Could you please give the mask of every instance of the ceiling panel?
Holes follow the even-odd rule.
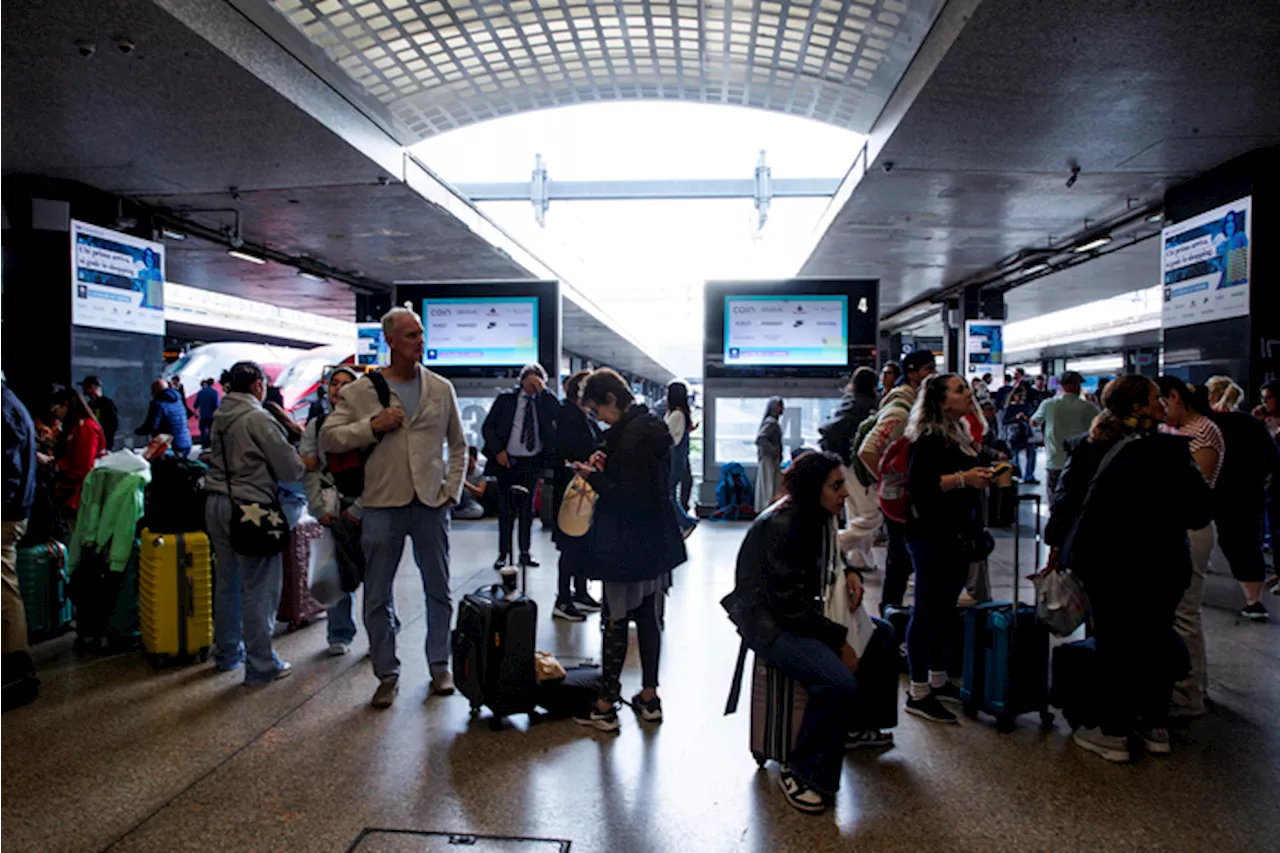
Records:
[[[1250,150],[1280,141],[1280,62],[1274,61],[1280,26],[1274,0],[1249,0],[1220,4],[1063,0],[1053,3],[988,2],[980,4],[803,267],[805,275],[877,275],[883,282],[882,310],[886,316],[942,287],[958,283],[1020,249],[1039,247],[1084,230],[1085,225],[1161,199],[1165,189]],[[1077,304],[1112,295],[1110,278],[1081,276],[1072,291]],[[1077,181],[1067,187],[1072,163],[1081,167]]]

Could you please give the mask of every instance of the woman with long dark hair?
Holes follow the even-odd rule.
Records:
[[[1189,585],[1175,615],[1175,627],[1188,645],[1192,664],[1190,674],[1175,685],[1171,715],[1181,717],[1199,717],[1205,713],[1205,689],[1207,685],[1206,658],[1202,619],[1205,574],[1216,542],[1216,526],[1212,519],[1202,526],[1186,531],[1191,547],[1192,573]],[[1215,488],[1226,454],[1226,446],[1220,429],[1208,416],[1211,412],[1207,390],[1202,386],[1189,385],[1176,377],[1162,376],[1156,380],[1166,411],[1166,422],[1170,431],[1189,439],[1191,455],[1211,490]]]
[[[1151,753],[1169,753],[1170,741],[1166,725],[1178,657],[1186,657],[1172,644],[1175,612],[1192,579],[1192,559],[1186,531],[1207,526],[1212,514],[1210,487],[1194,464],[1187,441],[1157,431],[1165,419],[1165,407],[1156,384],[1147,377],[1131,374],[1112,379],[1102,397],[1104,409],[1094,420],[1088,435],[1065,442],[1068,457],[1058,483],[1044,537],[1050,547],[1049,568],[1068,567],[1084,583],[1090,602],[1098,665],[1096,719],[1086,719],[1072,737],[1075,744],[1108,760],[1122,762],[1130,759],[1129,737],[1136,736]]]
[[[674,380],[667,386],[665,423],[671,435],[673,446],[670,464],[670,485],[672,501],[676,509],[676,517],[683,536],[687,539],[699,522],[687,513],[681,504],[679,496],[679,484],[689,463],[690,434],[694,426],[689,405],[687,384],[678,380]]]
[[[59,386],[49,398],[49,411],[61,424],[61,431],[53,452],[54,494],[64,517],[71,523],[78,511],[82,486],[98,457],[106,452],[105,434],[81,393],[73,388]]]
[[[763,512],[775,499],[781,491],[781,466],[783,451],[783,438],[780,419],[786,408],[781,397],[770,397],[756,437],[757,457],[758,466],[755,493],[754,509],[758,513]]]
[[[601,432],[594,419],[588,416],[581,402],[581,389],[590,372],[583,370],[568,377],[563,384],[564,397],[556,421],[556,445],[553,510],[557,523],[552,532],[553,541],[560,552],[557,597],[552,617],[574,622],[585,621],[586,613],[599,611],[602,605],[590,595],[586,575],[589,552],[589,537],[572,537],[561,531],[558,522],[559,511],[567,489],[575,474],[573,463],[587,463],[601,445]]]
[[[603,449],[592,454],[588,463],[575,463],[599,496],[593,513],[588,577],[604,581],[603,685],[597,703],[588,714],[575,721],[604,731],[616,731],[619,727],[616,705],[620,697],[620,677],[627,650],[629,623],[635,619],[643,672],[642,690],[633,696],[630,704],[642,721],[656,723],[663,719],[662,703],[657,695],[663,600],[671,584],[671,571],[687,559],[669,493],[671,436],[663,422],[643,405],[636,403],[627,382],[613,370],[602,368],[593,372],[582,385],[581,402],[596,418],[610,426],[603,436]]]
[[[799,455],[791,464],[784,479],[785,496],[754,521],[738,552],[735,589],[721,601],[747,646],[771,666],[806,689],[809,695],[799,735],[778,781],[789,804],[801,811],[818,814],[830,806],[839,787],[842,759],[847,747],[892,744],[891,738],[874,730],[875,743],[869,741],[859,722],[858,655],[850,643],[846,626],[825,617],[822,600],[826,572],[833,559],[832,519],[842,509],[846,495],[844,465],[837,455],[810,451]],[[847,584],[848,600],[855,608],[864,594],[860,576],[848,569],[839,581]]]
[[[982,492],[990,484],[991,470],[983,465],[964,420],[974,404],[971,392],[963,377],[947,373],[928,377],[911,411],[904,434],[911,443],[907,475],[909,502],[906,535],[915,575],[915,600],[906,640],[911,681],[906,712],[939,723],[957,723],[957,717],[941,701],[960,702],[959,690],[948,680],[948,627],[969,574],[970,564],[986,558],[987,554],[974,552],[987,539],[981,521]]]

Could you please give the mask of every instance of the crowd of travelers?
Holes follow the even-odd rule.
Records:
[[[864,717],[860,677],[872,655],[892,655],[889,623],[870,619],[873,635],[857,643],[850,623],[823,607],[835,587],[851,612],[863,607],[862,569],[848,562],[839,529],[872,525],[888,547],[881,610],[902,605],[910,578],[915,588],[905,643],[909,682],[904,711],[933,723],[955,723],[960,693],[948,674],[952,623],[975,561],[990,553],[986,494],[1004,467],[1015,466],[1024,485],[1035,485],[1038,448],[1043,445],[1050,503],[1046,573],[1070,568],[1087,589],[1099,665],[1100,719],[1072,735],[1077,745],[1111,761],[1170,752],[1168,719],[1204,715],[1207,678],[1201,613],[1210,554],[1219,545],[1244,595],[1243,617],[1266,620],[1264,539],[1276,540],[1280,417],[1276,381],[1262,388],[1261,406],[1246,412],[1240,386],[1223,376],[1197,387],[1173,376],[1120,375],[1087,400],[1079,373],[1063,373],[1052,392],[1046,377],[1015,373],[993,392],[990,375],[974,381],[937,370],[933,353],[918,350],[876,371],[855,370],[832,420],[822,427],[823,447],[783,460],[782,399],[769,399],[757,436],[756,517],[738,552],[734,590],[722,601],[746,648],[808,691],[808,704],[779,783],[788,802],[804,812],[821,812],[833,802],[845,749],[892,744],[892,738]],[[221,377],[222,396],[208,379],[188,410],[184,390],[158,379],[139,435],[168,437],[170,452],[186,456],[193,444],[187,421],[196,417],[207,466],[205,524],[217,559],[213,664],[220,672],[243,668],[245,685],[265,685],[292,673],[271,642],[282,589],[282,558],[246,552],[234,511],[249,502],[267,509],[261,526],[293,527],[304,508],[333,535],[339,564],[363,583],[363,618],[376,685],[370,704],[387,709],[401,687],[393,586],[408,536],[426,599],[426,653],[432,694],[451,695],[450,519],[477,518],[497,490],[498,571],[536,567],[530,525],[541,482],[555,517],[573,488],[596,495],[587,537],[552,528],[560,568],[552,618],[574,622],[602,613],[602,678],[595,703],[574,719],[599,731],[618,731],[622,670],[634,621],[642,670],[641,688],[628,703],[647,724],[664,719],[658,691],[665,600],[697,522],[682,495],[694,422],[687,385],[671,382],[661,417],[637,400],[627,380],[608,367],[572,374],[558,399],[542,366],[529,364],[495,401],[482,427],[483,448],[468,447],[452,382],[423,367],[423,326],[414,311],[396,307],[382,319],[391,364],[366,374],[342,366],[328,376],[325,407],[302,428],[269,399],[269,380],[256,363],[239,362]],[[94,376],[78,390],[56,387],[32,416],[5,386],[4,656],[27,653],[13,572],[14,548],[41,491],[67,526],[73,526],[83,479],[116,438],[118,411]],[[358,632],[354,596],[346,593],[327,610],[328,653],[347,655]],[[888,477],[898,478],[907,499],[904,519],[883,514],[876,494]],[[361,460],[363,481],[358,497],[345,489],[342,473],[353,454]]]

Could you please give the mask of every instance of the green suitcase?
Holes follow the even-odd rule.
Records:
[[[18,549],[16,568],[27,621],[29,640],[32,644],[58,636],[68,631],[72,618],[72,606],[67,593],[68,578],[66,572],[67,550],[60,542],[50,541],[43,544]]]

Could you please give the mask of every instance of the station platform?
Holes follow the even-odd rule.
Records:
[[[1227,576],[1211,577],[1206,611],[1212,707],[1207,717],[1175,730],[1173,755],[1113,766],[1071,745],[1065,721],[1044,732],[1033,713],[1005,736],[987,719],[940,727],[902,714],[893,749],[848,755],[836,808],[822,817],[793,812],[775,786],[776,766],[758,770],[748,750],[748,709],[722,716],[739,639],[717,602],[733,585],[734,559],[746,525],[703,523],[689,541],[690,562],[678,570],[668,604],[661,673],[666,723],[649,727],[624,708],[622,733],[608,736],[565,721],[536,723],[515,716],[501,732],[471,717],[464,697],[428,698],[422,590],[407,550],[397,586],[402,667],[400,698],[387,712],[368,706],[374,687],[362,631],[348,657],[327,658],[323,622],[277,638],[277,650],[295,666],[294,676],[263,688],[244,688],[241,673],[217,674],[209,664],[157,672],[138,654],[80,657],[68,636],[37,647],[40,700],[3,716],[2,844],[5,851],[363,851],[511,850],[634,851],[1046,851],[1115,850],[1218,851],[1275,849],[1280,827],[1276,807],[1280,781],[1280,623],[1256,625],[1237,618],[1239,590]],[[551,620],[556,556],[548,535],[535,527],[534,553],[543,566],[529,571],[530,588],[540,607],[539,646],[566,661],[601,657],[598,616],[576,625]],[[451,574],[455,598],[495,578],[496,521],[454,524]],[[1001,532],[992,572],[997,595],[1011,583],[1011,538]],[[533,838],[451,845],[447,837],[416,831]],[[625,697],[639,688],[639,661],[634,649],[622,682]],[[880,575],[871,574],[868,600],[878,597]]]

